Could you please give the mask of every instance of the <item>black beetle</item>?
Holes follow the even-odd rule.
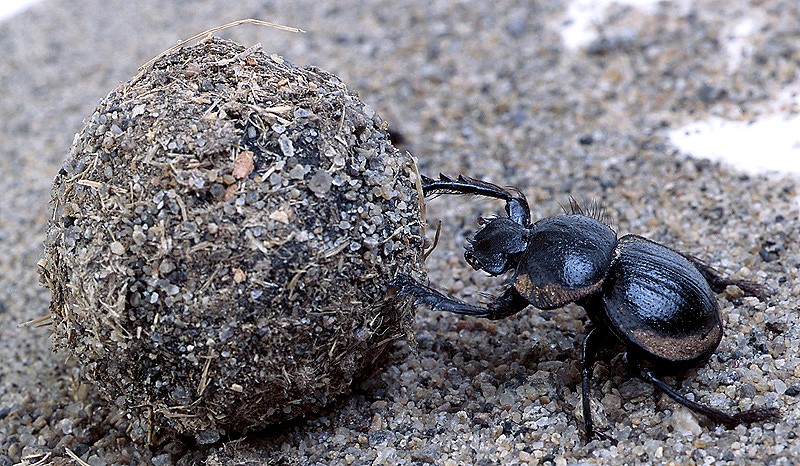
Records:
[[[662,381],[656,374],[678,374],[699,365],[715,351],[722,337],[722,325],[715,293],[721,292],[729,285],[735,285],[748,295],[762,298],[761,288],[752,282],[727,279],[695,257],[677,252],[640,236],[627,235],[617,239],[616,234],[598,215],[585,211],[572,199],[570,211],[532,223],[528,202],[520,191],[464,176],[454,179],[441,175],[438,180],[422,176],[422,188],[425,196],[445,194],[480,195],[504,200],[507,216],[481,220],[482,226],[469,241],[464,257],[472,267],[495,276],[508,271],[514,272],[510,286],[485,307],[468,304],[449,297],[406,276],[398,276],[388,284],[397,296],[413,296],[416,304],[425,303],[433,309],[492,319],[500,319],[516,313],[530,305],[545,310],[558,308],[573,302],[583,307],[594,326],[587,333],[582,346],[582,408],[587,439],[606,436],[593,428],[589,398],[592,371],[598,348],[621,342],[628,363],[642,379],[651,383],[682,405],[728,427],[774,418],[779,412],[776,408],[756,408],[735,414],[729,414],[690,400]]]

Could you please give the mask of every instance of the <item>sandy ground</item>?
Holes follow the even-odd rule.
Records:
[[[666,2],[650,11],[613,5],[598,28],[600,38],[577,50],[565,48],[561,35],[569,2],[374,1],[298,2],[249,1],[139,2],[84,0],[69,2],[44,1],[0,26],[0,395],[0,464],[84,464],[136,463],[167,464],[578,464],[723,463],[796,464],[800,459],[799,429],[800,359],[797,181],[787,177],[745,175],[677,152],[666,137],[669,130],[713,115],[745,121],[768,111],[784,89],[797,84],[800,55],[800,16],[796,2],[711,1],[692,8]],[[127,419],[78,380],[76,367],[51,351],[47,328],[18,328],[18,324],[47,314],[48,292],[38,286],[37,268],[47,217],[50,185],[85,117],[106,93],[135,74],[138,66],[179,40],[211,27],[249,16],[304,28],[308,33],[296,35],[248,26],[219,34],[281,55],[300,65],[313,65],[337,74],[403,136],[424,173],[464,173],[523,189],[537,218],[557,214],[570,197],[601,202],[619,234],[637,233],[700,257],[734,277],[758,281],[772,291],[766,302],[720,294],[727,334],[714,357],[682,382],[702,402],[731,411],[767,404],[781,409],[781,420],[727,430],[696,417],[630,375],[619,357],[597,364],[594,388],[598,423],[615,441],[583,441],[580,427],[579,356],[586,318],[579,306],[544,313],[531,308],[506,320],[491,322],[420,310],[415,327],[417,352],[398,344],[385,372],[362,384],[322,416],[201,448],[174,442],[156,451],[135,445],[126,438]],[[503,281],[474,273],[461,257],[464,240],[475,229],[477,216],[500,213],[501,204],[443,197],[429,203],[429,220],[443,219],[443,240],[427,263],[432,283],[471,301],[501,288]],[[732,64],[724,43],[744,21],[754,24],[741,58]],[[799,109],[787,103],[779,111],[793,115]]]

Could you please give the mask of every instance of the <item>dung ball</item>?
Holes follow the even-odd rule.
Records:
[[[56,177],[52,193],[53,210],[41,263],[43,283],[51,290],[54,346],[65,351],[107,400],[130,410],[132,438],[139,439],[153,431],[194,435],[199,443],[213,442],[224,432],[243,432],[319,410],[369,372],[395,340],[405,336],[413,312],[408,304],[387,299],[386,283],[398,273],[419,273],[423,241],[419,184],[413,159],[392,146],[383,120],[333,75],[314,68],[299,68],[277,56],[220,39],[213,39],[166,54],[135,78],[114,90],[102,101],[76,137],[67,160]]]

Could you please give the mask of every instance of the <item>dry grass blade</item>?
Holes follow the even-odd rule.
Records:
[[[22,457],[23,463],[20,464],[30,464],[30,466],[44,466],[45,464],[49,464],[49,460],[52,455],[52,451],[45,454],[41,453],[36,453]],[[44,456],[34,463],[28,463],[27,459],[28,460],[40,457],[40,456]]]
[[[22,323],[17,326],[19,328],[30,327],[34,327],[38,328],[47,326],[52,324],[51,315],[47,314]]]
[[[428,250],[423,253],[422,258],[422,262],[424,263],[432,252],[435,250],[439,242],[442,225],[442,221],[440,219],[437,224],[434,240],[432,246]]]
[[[202,396],[205,390],[208,386],[209,380],[209,371],[212,360],[217,356],[213,350],[214,349],[210,349],[208,355],[204,357],[206,359],[199,384],[197,390],[197,395]]]
[[[91,466],[90,464],[84,461],[80,458],[72,451],[69,448],[65,447],[65,451],[67,454],[69,456],[81,466]]]
[[[227,23],[207,30],[193,36],[163,51],[144,64],[139,68],[139,72],[133,81],[137,81],[157,60],[170,53],[179,49],[192,42],[203,38],[216,32],[245,24],[248,24],[273,28],[294,33],[304,33],[305,31],[301,29],[269,22],[252,18],[248,18]]]
[[[418,192],[418,200],[421,217],[422,235],[425,238],[426,230],[426,219],[427,221],[426,210],[425,195],[422,186],[422,176],[420,173],[414,157],[410,153],[406,152],[406,153],[410,159],[413,172],[416,174],[415,184]]]

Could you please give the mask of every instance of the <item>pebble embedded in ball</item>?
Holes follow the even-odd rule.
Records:
[[[76,137],[67,161],[55,179],[52,196],[53,208],[42,264],[42,280],[51,291],[55,346],[65,350],[106,398],[132,411],[132,437],[143,437],[151,427],[195,436],[200,443],[214,442],[223,431],[243,432],[312,412],[343,393],[378,361],[391,342],[404,336],[413,313],[408,304],[385,300],[385,283],[398,273],[419,273],[422,242],[420,200],[413,161],[391,145],[384,122],[335,76],[313,68],[301,69],[277,57],[216,38],[166,54],[148,70],[107,95]]]

